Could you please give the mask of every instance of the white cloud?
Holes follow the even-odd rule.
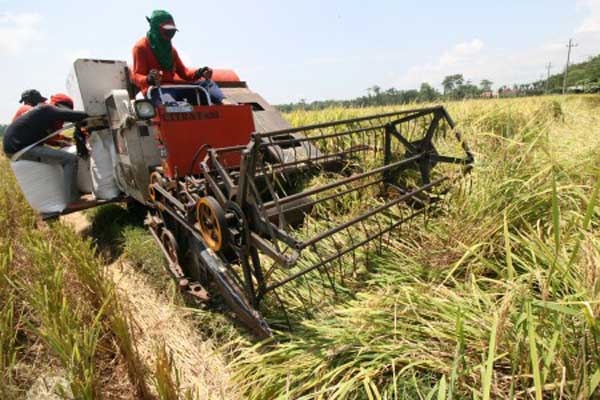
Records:
[[[463,42],[456,45],[450,50],[444,53],[440,59],[439,63],[436,67],[442,68],[443,67],[450,67],[459,64],[464,61],[466,61],[476,55],[479,54],[484,46],[484,44],[482,40],[476,38],[468,42]]]
[[[0,55],[10,55],[18,53],[39,37],[40,30],[41,16],[37,14],[27,13],[17,14],[5,13],[0,15]]]
[[[401,88],[417,88],[421,82],[428,82],[438,87],[445,76],[457,73],[462,73],[466,79],[470,79],[476,84],[482,79],[490,79],[498,85],[528,82],[544,78],[546,74],[546,66],[550,61],[552,65],[551,74],[562,73],[566,61],[568,37],[559,38],[549,38],[549,40],[534,47],[518,50],[505,50],[490,48],[484,45],[483,41],[477,38],[457,44],[440,55],[435,61],[412,66],[404,74],[397,76],[391,83],[395,86]],[[574,48],[571,57],[571,62],[580,62],[600,52],[600,0],[579,0],[575,4],[578,12],[581,16],[580,22],[573,27],[572,38],[578,46]]]
[[[578,0],[576,4],[579,11],[584,11],[587,15],[582,22],[580,26],[576,29],[576,33],[587,33],[600,32],[600,0]]]
[[[413,66],[403,75],[396,79],[394,85],[403,88],[412,87],[416,87],[422,82],[429,82],[437,86],[444,76],[454,73],[465,73],[475,65],[482,65],[484,59],[481,54],[484,47],[484,43],[481,39],[475,38],[471,40],[459,43],[443,53],[436,62]]]

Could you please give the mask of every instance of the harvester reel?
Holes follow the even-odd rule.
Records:
[[[430,183],[430,171],[436,166],[438,153],[432,142],[425,139],[410,142],[411,147],[407,147],[405,155],[406,158],[412,157],[420,153],[425,153],[425,155],[419,160],[415,162],[414,167],[420,172],[422,185]]]
[[[197,265],[181,273],[181,279],[190,279],[190,290],[202,277],[215,288],[243,324],[260,338],[270,337],[272,333],[258,310],[262,300],[271,292],[285,312],[286,304],[277,295],[276,290],[293,281],[312,273],[335,292],[337,280],[355,272],[357,263],[369,263],[370,243],[378,242],[380,251],[389,235],[420,215],[426,215],[461,176],[453,171],[450,165],[469,168],[473,161],[473,155],[456,130],[455,135],[462,148],[446,141],[432,141],[441,137],[439,129],[454,128],[454,123],[442,106],[418,110],[409,110],[255,134],[249,144],[212,149],[201,164],[202,177],[187,176],[182,179],[165,180],[158,170],[150,176],[150,196],[160,217],[163,210],[167,221],[180,225],[189,237],[182,249],[190,250]],[[315,206],[334,207],[346,203],[353,211],[335,210],[331,218],[322,218],[317,232],[307,222]],[[160,236],[161,244],[169,258],[177,262],[177,243],[168,230]],[[239,157],[239,169],[229,164],[234,157]],[[178,239],[182,230],[178,228],[173,230]],[[367,250],[362,255],[356,250],[366,246]]]
[[[224,247],[227,230],[227,224],[224,210],[215,198],[211,196],[207,196],[199,199],[196,206],[196,219],[202,237],[209,248],[216,252],[220,251]]]

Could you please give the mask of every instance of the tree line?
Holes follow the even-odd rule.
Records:
[[[573,92],[596,92],[600,91],[600,54],[589,58],[587,61],[571,65],[568,71],[566,86],[568,91]],[[561,72],[551,76],[548,80],[541,80],[533,83],[544,87],[546,92],[546,84],[548,93],[558,93],[562,92],[564,75],[562,70]]]
[[[497,93],[492,94],[492,81],[484,79],[477,84],[465,79],[464,74],[455,74],[446,76],[441,83],[443,91],[439,91],[425,81],[418,90],[402,90],[391,88],[384,90],[378,86],[371,87],[366,90],[367,94],[350,100],[323,100],[308,102],[302,98],[299,102],[280,105],[276,106],[283,112],[288,112],[299,109],[314,110],[337,106],[342,107],[356,107],[379,106],[402,104],[417,102],[428,102],[442,100],[459,100],[473,98],[498,96],[503,97],[528,96],[557,93],[562,93],[564,74],[564,70],[547,78],[532,82],[512,85],[503,85],[499,87]],[[574,93],[589,93],[600,92],[600,55],[589,58],[586,62],[570,65],[566,83],[567,92]]]
[[[391,88],[384,90],[379,86],[375,86],[371,87],[366,90],[367,94],[350,100],[321,100],[310,102],[310,103],[303,99],[296,103],[291,103],[279,105],[276,107],[283,112],[288,112],[300,109],[309,110],[317,110],[332,107],[359,107],[380,106],[402,104],[424,102],[431,102],[439,100],[459,100],[459,99],[480,97],[484,93],[491,92],[493,82],[487,79],[482,80],[478,86],[469,80],[465,80],[462,74],[447,75],[442,82],[443,92],[439,91],[428,82],[423,82],[419,89],[401,90],[395,88]]]

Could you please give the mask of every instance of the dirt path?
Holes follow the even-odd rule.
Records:
[[[228,399],[235,398],[228,371],[224,359],[215,349],[215,343],[201,340],[198,331],[190,321],[189,312],[171,303],[149,283],[147,278],[124,260],[121,259],[107,266],[109,275],[115,282],[121,298],[128,307],[132,317],[139,354],[150,371],[155,367],[157,350],[164,344],[168,354],[170,354],[178,371],[182,389],[192,391],[198,399]],[[89,230],[90,223],[83,213],[74,213],[62,218],[63,222],[72,226],[75,231],[83,234]]]
[[[66,224],[72,226],[75,231],[79,234],[82,234],[89,230],[91,226],[90,222],[85,215],[81,211],[76,213],[68,214],[68,215],[61,217],[61,221]]]

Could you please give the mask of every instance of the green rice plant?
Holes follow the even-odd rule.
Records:
[[[123,256],[135,266],[145,273],[157,279],[165,279],[165,272],[164,265],[165,261],[161,251],[155,244],[153,237],[148,231],[147,228],[131,226],[126,226],[122,232],[123,250]]]
[[[301,309],[307,301],[319,307],[296,315],[293,332],[278,332],[279,342],[241,348],[232,362],[239,383],[249,398],[350,399],[375,398],[585,398],[597,395],[600,382],[597,321],[600,284],[600,238],[596,230],[600,207],[597,200],[600,139],[587,128],[600,122],[589,97],[550,97],[546,98],[457,102],[447,106],[476,155],[476,165],[470,177],[450,193],[443,207],[407,229],[387,235],[382,245],[361,250],[362,262],[369,254],[369,266],[350,278],[336,281],[337,299],[317,290],[319,279],[318,271],[279,293],[281,299]],[[376,113],[383,109],[333,110],[297,112],[288,117],[294,124],[304,124]],[[309,233],[324,229],[318,217],[308,220]],[[335,218],[327,206],[317,212]],[[345,199],[341,209],[355,199]]]
[[[63,370],[69,387],[67,391],[77,398],[98,398],[105,394],[115,393],[114,384],[121,392],[119,396],[127,396],[122,382],[107,380],[121,364],[125,365],[131,384],[129,391],[142,399],[151,397],[144,379],[145,373],[135,347],[128,318],[117,298],[112,284],[104,275],[102,266],[89,240],[84,240],[69,227],[59,223],[41,224],[16,188],[16,184],[5,159],[0,158],[4,173],[0,182],[0,223],[4,226],[0,233],[0,386],[0,398],[22,398],[35,381]],[[63,396],[69,395],[59,388]]]
[[[600,138],[590,127],[599,126],[597,95],[455,102],[446,106],[476,154],[474,172],[449,193],[442,206],[331,265],[331,277],[317,270],[276,291],[287,307],[293,330],[288,332],[277,304],[267,302],[262,311],[277,331],[276,340],[253,344],[211,313],[198,312],[198,324],[208,328],[230,358],[238,385],[245,396],[254,399],[433,399],[494,398],[576,399],[600,397],[599,315],[600,309],[600,238],[598,234],[600,177]],[[126,310],[103,272],[92,245],[58,223],[39,230],[35,217],[15,192],[12,174],[4,174],[0,182],[0,251],[0,397],[20,397],[35,377],[22,372],[34,343],[42,343],[40,357],[66,370],[71,390],[81,398],[98,397],[107,387],[101,375],[111,368],[104,359],[122,358],[137,398],[151,398],[146,377],[160,398],[193,398],[193,394],[180,392],[177,369],[165,348],[157,349],[157,363],[148,372],[140,360]],[[126,209],[113,206],[93,212],[95,244],[113,259],[123,254],[152,274],[161,261],[147,249],[155,249],[140,224]],[[350,194],[316,207],[296,234],[306,238],[378,201],[375,191]],[[286,116],[295,126],[403,109],[411,106],[370,109],[332,109],[315,112],[297,112]],[[363,160],[366,165],[378,165],[380,154],[371,154]],[[336,252],[336,243],[324,241],[321,252]],[[312,176],[306,185],[318,185],[324,177]],[[319,259],[309,250],[306,263]]]
[[[159,398],[162,400],[176,400],[180,398],[179,389],[179,379],[172,358],[167,352],[164,342],[156,351],[157,356],[155,366],[153,377],[154,382],[154,386]]]

